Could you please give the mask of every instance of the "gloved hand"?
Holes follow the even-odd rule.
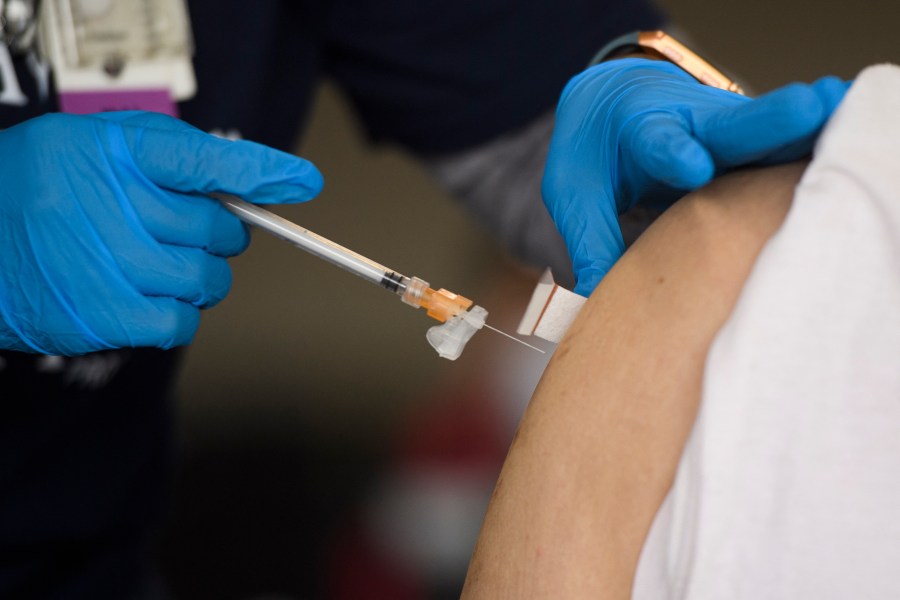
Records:
[[[811,85],[792,84],[754,100],[702,84],[670,62],[630,58],[601,63],[572,78],[564,90],[557,109],[556,123],[546,164],[542,190],[545,203],[567,245],[577,280],[575,291],[587,297],[623,253],[624,245],[617,217],[640,201],[652,202],[656,206],[671,204],[681,195],[710,181],[716,174],[741,165],[786,162],[808,155],[820,130],[843,96],[849,85],[835,78],[825,78]]]
[[[229,292],[232,274],[225,258],[242,252],[250,241],[246,227],[217,201],[204,196],[211,191],[231,193],[260,204],[306,201],[321,191],[322,177],[311,163],[252,142],[218,139],[175,119],[154,113],[124,112],[82,116],[55,114],[37,118],[0,132],[0,348],[49,354],[72,355],[126,346],[172,347],[190,342],[199,323],[199,309],[213,306]]]

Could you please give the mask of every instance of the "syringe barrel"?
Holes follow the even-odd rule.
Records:
[[[402,294],[403,280],[407,278],[371,260],[258,206],[231,195],[223,194],[212,194],[218,199],[233,213],[246,223],[264,229],[270,233],[362,278]]]
[[[398,291],[403,302],[418,309],[422,305],[427,292],[429,292],[429,283],[417,277],[409,278],[403,276],[402,291]]]
[[[416,308],[425,308],[428,316],[442,322],[472,306],[472,301],[445,289],[432,290],[428,283],[417,277],[410,278],[390,269],[258,206],[227,194],[212,194],[242,221],[262,229],[305,250],[322,259],[355,274],[400,296],[403,302]]]

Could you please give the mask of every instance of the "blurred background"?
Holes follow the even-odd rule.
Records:
[[[433,321],[365,282],[264,235],[256,234],[249,252],[234,261],[234,291],[222,305],[207,314],[181,374],[179,386],[180,430],[179,465],[169,525],[163,540],[163,570],[176,598],[231,600],[347,598],[438,599],[457,597],[481,518],[516,423],[548,358],[485,330],[476,335],[460,361],[440,360],[424,340]],[[319,166],[327,181],[324,193],[311,204],[278,210],[288,218],[391,267],[471,298],[491,312],[489,323],[513,332],[539,273],[518,264],[430,180],[423,167],[393,147],[367,147],[345,99],[327,81],[320,87],[310,124],[296,151]],[[900,16],[898,0],[868,0],[852,3],[836,0],[663,0],[659,2],[699,50],[758,94],[794,80],[810,81],[829,73],[850,79],[867,64],[900,61],[896,29]]]

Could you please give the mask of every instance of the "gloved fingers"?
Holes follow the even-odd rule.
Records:
[[[247,227],[217,201],[201,194],[180,193],[162,189],[151,189],[148,194],[129,194],[129,198],[146,230],[160,243],[199,248],[218,256],[236,256],[245,250],[250,240]],[[154,128],[167,131],[201,133],[198,129],[183,121],[162,114],[143,111],[117,111],[91,115],[97,118],[134,127]]]
[[[811,85],[819,97],[828,116],[834,112],[842,101],[846,94],[852,86],[853,82],[843,80],[835,76],[828,76],[820,78]]]
[[[817,131],[794,142],[768,155],[755,163],[761,166],[782,164],[799,160],[809,155],[818,137],[819,132]]]
[[[694,126],[696,137],[706,146],[718,167],[725,168],[758,162],[802,140],[805,153],[811,151],[811,142],[830,114],[834,100],[831,94],[821,96],[817,87],[805,84],[793,83],[751,101],[717,110],[711,110],[695,113]]]
[[[605,262],[593,267],[589,267],[578,273],[575,287],[573,291],[578,294],[585,297],[589,297],[593,291],[599,284],[608,271],[612,268],[614,262]]]
[[[0,348],[21,352],[32,352],[37,351],[27,341],[17,334],[17,333],[9,324],[5,322],[2,315],[2,311],[0,311]]]
[[[657,181],[680,190],[695,189],[709,182],[714,175],[715,167],[711,156],[699,141],[692,136],[689,123],[679,112],[652,110],[637,115],[623,128],[620,140],[620,150],[625,168],[640,169],[643,173],[626,174],[624,181],[646,180]],[[638,194],[642,190],[633,190]]]
[[[568,230],[562,229],[564,238],[570,254],[576,279],[575,292],[585,296],[590,294],[625,251],[625,247],[617,215],[613,206],[604,206],[602,202],[610,202],[601,198],[584,199],[592,204],[584,205],[583,218],[563,224],[569,226]]]
[[[139,302],[121,307],[114,322],[104,322],[95,333],[112,347],[155,347],[165,349],[189,344],[193,339],[200,322],[200,309],[188,303],[169,297],[148,297]]]
[[[583,296],[588,297],[611,269],[624,252],[624,242],[621,247],[612,239],[605,252],[599,253],[595,251],[590,262],[580,260],[580,266],[575,266],[576,285],[573,291]],[[620,230],[617,237],[621,240]]]
[[[200,308],[209,308],[220,302],[229,292],[232,281],[232,275],[230,267],[225,259],[194,248],[187,248],[165,245],[160,245],[151,253],[129,253],[117,259],[126,277],[137,292],[145,296],[174,298]]]
[[[307,201],[320,193],[323,183],[322,176],[313,164],[303,159],[253,142],[241,140],[229,141],[203,132],[162,115],[152,117],[142,113],[129,116],[106,117],[112,151],[117,155],[129,154],[140,172],[156,185],[176,191],[192,193],[226,192],[234,194],[254,203],[283,203]]]
[[[823,104],[824,109],[829,116],[835,111],[852,84],[852,82],[846,82],[836,77],[830,76],[818,80],[812,84]],[[819,130],[766,156],[760,163],[764,165],[777,164],[794,161],[807,156],[813,147],[818,137]]]
[[[151,127],[173,131],[200,131],[199,129],[182,120],[161,113],[138,110],[125,110],[123,111],[112,111],[96,113],[91,114],[90,116],[98,119],[125,124],[137,127]]]
[[[563,238],[570,257],[577,282],[575,291],[587,297],[624,251],[624,244],[618,220],[618,212],[613,191],[607,180],[609,165],[597,164],[594,154],[588,162],[572,158],[568,151],[571,145],[571,139],[557,130],[551,142],[543,178],[541,191],[546,207]]]
[[[158,190],[146,195],[132,196],[132,203],[147,232],[160,243],[201,249],[214,255],[224,257],[236,256],[246,249],[250,241],[248,228],[218,201],[202,195],[177,193],[166,190]]]

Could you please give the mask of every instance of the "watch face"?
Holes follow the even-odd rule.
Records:
[[[693,76],[701,82],[707,85],[741,94],[745,93],[740,86],[707,61],[667,34],[661,31],[640,32],[638,39],[641,47],[652,49]]]

